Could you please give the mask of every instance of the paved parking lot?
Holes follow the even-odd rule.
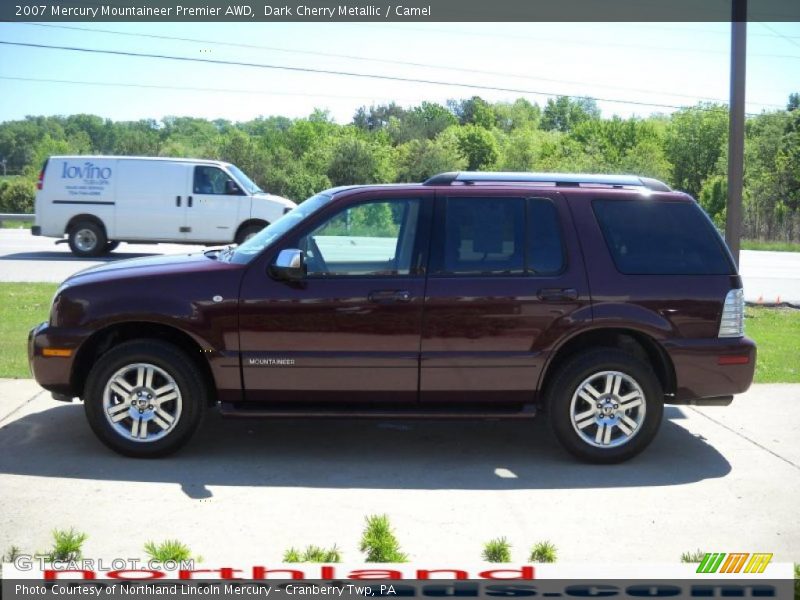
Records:
[[[180,538],[211,563],[261,564],[278,561],[287,546],[338,544],[346,561],[359,562],[357,544],[364,515],[385,512],[391,516],[403,547],[413,560],[478,562],[483,541],[502,535],[512,541],[515,560],[523,560],[534,541],[549,539],[557,544],[561,561],[675,562],[682,551],[699,549],[774,552],[779,561],[800,561],[800,385],[757,385],[727,408],[669,408],[658,439],[642,456],[619,466],[591,466],[577,463],[559,449],[543,422],[503,422],[261,421],[223,420],[212,413],[190,445],[175,457],[152,461],[127,459],[111,453],[95,439],[84,420],[82,405],[54,402],[30,380],[0,381],[0,549],[16,544],[27,551],[46,549],[51,529],[73,526],[90,534],[84,554],[94,557],[143,557],[142,546],[148,539]]]

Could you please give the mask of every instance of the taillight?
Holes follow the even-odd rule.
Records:
[[[40,171],[37,184],[37,190],[42,190],[43,188],[43,184],[45,172],[46,169],[49,161],[49,159],[44,161],[44,163]]]
[[[725,338],[742,337],[744,334],[744,302],[743,289],[731,289],[726,296],[724,303],[720,325],[718,337]]]

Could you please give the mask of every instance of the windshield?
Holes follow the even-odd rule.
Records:
[[[331,199],[330,195],[320,193],[311,197],[265,228],[245,242],[234,249],[230,257],[230,262],[242,264],[249,262],[254,257],[259,254],[272,243],[317,210],[323,206]]]
[[[240,184],[248,194],[254,194],[262,191],[247,175],[234,165],[229,165],[228,168],[230,172]]]

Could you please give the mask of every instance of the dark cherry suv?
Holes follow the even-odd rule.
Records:
[[[123,454],[141,457],[164,455],[183,445],[197,428],[206,409],[215,404],[224,415],[270,417],[457,417],[528,418],[545,411],[560,442],[577,457],[596,462],[617,462],[637,454],[650,443],[660,425],[664,404],[727,404],[751,385],[757,349],[743,334],[743,286],[727,247],[696,201],[653,179],[619,176],[463,172],[439,174],[422,184],[339,187],[317,194],[242,245],[185,256],[168,256],[120,261],[82,271],[62,283],[54,298],[49,319],[29,333],[29,359],[36,380],[59,400],[83,399],[90,426],[105,444]]]

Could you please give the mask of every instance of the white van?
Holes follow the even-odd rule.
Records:
[[[31,234],[59,238],[66,234],[72,252],[81,257],[99,256],[114,249],[121,242],[161,242],[207,244],[240,243],[296,206],[292,201],[263,191],[235,166],[222,161],[166,158],[92,156],[52,156],[45,163],[40,174],[35,202],[35,222]]]

